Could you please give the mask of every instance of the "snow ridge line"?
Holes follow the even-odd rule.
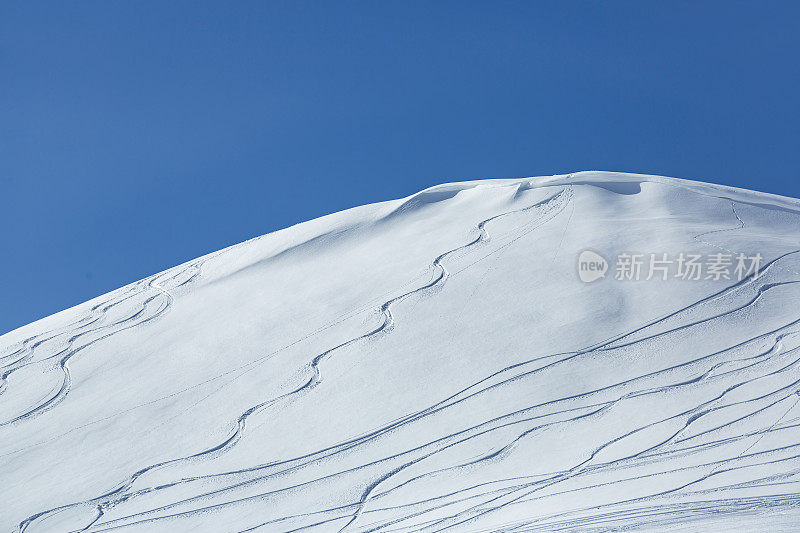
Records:
[[[630,461],[635,457],[646,457],[650,458],[660,456],[668,456],[676,451],[674,446],[666,450],[665,445],[671,442],[692,443],[694,438],[696,441],[698,436],[704,433],[695,433],[688,437],[681,435],[684,431],[697,421],[705,417],[711,412],[727,408],[732,405],[747,404],[767,398],[773,403],[759,409],[756,413],[763,411],[788,399],[792,398],[793,390],[797,386],[797,381],[781,387],[777,389],[770,388],[767,395],[757,398],[751,398],[741,401],[720,405],[719,400],[732,391],[741,387],[748,382],[753,382],[757,379],[763,379],[768,376],[778,375],[781,373],[792,374],[796,372],[797,364],[797,358],[792,363],[777,370],[772,371],[764,375],[760,375],[746,381],[738,381],[733,385],[727,389],[720,395],[710,401],[695,407],[689,412],[696,411],[701,407],[704,409],[692,415],[686,422],[683,428],[677,431],[668,439],[654,446],[650,447],[631,456],[608,463],[596,463],[593,465],[586,465],[585,460],[581,464],[585,465],[580,471],[574,473],[574,477],[589,471],[596,467],[619,468],[618,462],[623,460]],[[747,367],[736,368],[722,374],[712,375],[715,369],[720,368],[724,365],[735,363],[737,361],[745,361],[751,359],[756,362],[748,367],[756,367],[754,365],[767,366],[771,366],[778,362],[777,357],[786,357],[787,355],[796,353],[797,348],[787,351],[783,350],[780,346],[780,340],[790,335],[796,334],[796,331],[786,331],[786,328],[797,325],[797,320],[784,325],[779,328],[774,330],[749,339],[742,344],[750,343],[756,339],[762,338],[766,339],[777,333],[777,337],[771,348],[765,352],[761,352],[756,355],[732,360],[725,359],[720,362],[716,362],[706,371],[698,376],[680,383],[663,385],[652,389],[670,390],[675,387],[687,387],[704,380],[712,379],[717,380],[723,376],[730,375],[736,376],[740,372]],[[690,444],[687,449],[686,444],[678,450],[691,450],[691,453],[697,453],[697,450],[707,449],[710,446],[724,446],[729,442],[738,442],[744,438],[748,438],[757,435],[762,435],[770,434],[775,431],[780,431],[787,427],[785,424],[781,427],[777,427],[786,416],[786,412],[778,420],[766,429],[760,430],[754,433],[750,433],[743,435],[739,433],[732,437],[727,437],[710,442],[701,441],[699,444]],[[759,294],[747,304],[744,306],[725,313],[720,313],[710,319],[719,319],[729,316],[739,310],[754,307],[756,302],[758,302],[761,294],[765,293],[772,288],[779,286],[785,286],[796,281],[784,282],[780,281],[768,286],[762,286],[757,289]],[[604,412],[608,412],[610,407],[620,402],[624,399],[646,394],[648,389],[638,391],[630,392],[611,400],[603,405],[610,406],[608,408],[591,412],[584,416],[575,417],[570,420],[574,420],[588,416],[596,416]],[[509,497],[518,495],[518,493],[513,494],[509,494],[506,489],[500,489],[500,496],[507,496],[502,502],[491,500],[494,503],[503,504],[498,507],[492,505],[488,505],[488,502],[483,502],[477,511],[482,511],[489,512],[500,508],[504,505],[511,504],[518,499],[512,501],[508,501]],[[573,469],[552,473],[546,487],[570,478],[564,475],[570,473],[574,470]],[[555,530],[549,525],[553,522],[543,518],[543,521],[538,524],[527,523],[527,527],[531,528],[530,530],[536,529]],[[624,346],[631,346],[645,340],[656,338],[664,334],[664,332],[653,334],[646,338],[626,343]],[[421,523],[425,527],[437,525],[446,525],[445,529],[452,526],[453,524],[447,525],[435,520]],[[577,520],[561,523],[566,525],[567,529],[573,528],[582,523],[579,518]],[[524,483],[511,488],[515,488],[521,491],[532,488],[530,484]],[[728,287],[726,295],[729,295],[735,291],[744,288],[744,284],[740,286]],[[637,431],[641,431],[642,427],[636,429],[632,432],[618,437],[610,442],[616,442]],[[396,490],[392,488],[377,495],[374,491],[370,493],[370,498],[376,498],[383,494]],[[781,447],[767,452],[760,451],[749,455],[748,458],[758,454],[773,453],[777,450],[782,450]],[[519,528],[527,528],[523,525],[511,526],[505,529],[509,531],[516,530],[523,530]],[[654,325],[659,322],[658,320],[633,331],[639,331]],[[519,441],[522,435],[513,440],[511,444],[504,447],[504,449],[508,449],[515,442]],[[627,338],[634,334],[632,332],[627,332],[618,338]],[[609,351],[609,347],[604,347],[592,351],[595,353],[601,351]],[[736,423],[736,419],[718,427],[731,426]],[[726,458],[715,464],[721,465],[733,460]],[[775,396],[779,396],[785,392],[789,393],[775,401],[772,401]],[[326,521],[314,523],[304,527],[332,522],[332,521]],[[701,304],[704,300],[699,300],[685,309],[690,308],[696,304]],[[715,354],[705,355],[700,359],[712,358]],[[486,460],[491,461],[496,452],[486,457]],[[705,433],[716,431],[717,428],[707,429]],[[375,528],[375,530],[388,526],[385,522],[383,525]],[[698,324],[702,322],[708,322],[709,319],[704,319],[695,323]],[[554,480],[553,476],[561,475],[561,479]],[[581,395],[589,395],[597,391],[590,391]],[[764,500],[754,500],[757,506]],[[666,333],[685,328],[681,326]],[[96,521],[95,520],[84,529],[90,528]],[[785,257],[796,252],[790,252],[780,257]],[[463,515],[459,518],[465,518],[470,519],[469,515]],[[104,527],[112,522],[104,524],[99,524],[99,527]],[[691,483],[696,483],[706,478],[701,478]],[[664,320],[673,315],[668,315],[660,320]],[[592,456],[595,456],[599,450],[598,448]],[[729,351],[733,349],[729,347],[724,351]],[[572,490],[582,490],[585,486],[577,489]],[[652,424],[661,423],[658,420]],[[777,459],[776,461],[787,460],[785,459]],[[341,516],[335,520],[342,520]],[[583,355],[588,355],[591,353],[587,352]],[[709,359],[709,361],[715,361],[715,359]],[[614,484],[620,480],[614,480]],[[588,524],[591,518],[586,520]],[[554,401],[561,401],[561,398]],[[711,409],[705,410],[708,406]],[[720,232],[725,230],[716,230]],[[612,386],[618,386],[618,383]],[[685,454],[690,452],[681,452]],[[767,463],[758,463],[762,465]],[[638,478],[629,478],[633,480]],[[753,484],[758,481],[752,481]],[[497,495],[498,491],[493,493]],[[409,516],[399,520],[401,521]],[[688,364],[694,363],[690,361]],[[791,423],[790,419],[787,423]],[[737,466],[733,468],[741,468]],[[352,507],[348,505],[346,508]],[[640,379],[641,377],[633,378]],[[428,454],[427,457],[433,454]],[[725,471],[730,471],[730,468]],[[537,499],[541,496],[536,496]],[[103,509],[100,509],[101,514]],[[483,458],[478,460],[480,462]],[[309,513],[311,515],[316,513]],[[664,370],[658,372],[664,372]],[[546,488],[545,486],[540,488]],[[194,511],[188,511],[187,513]],[[269,523],[275,523],[274,521]],[[744,453],[743,451],[740,456]]]

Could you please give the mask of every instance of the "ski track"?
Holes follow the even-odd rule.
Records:
[[[523,383],[534,384],[541,375],[598,358],[650,350],[681,336],[701,335],[709,328],[740,322],[748,315],[771,312],[770,300],[800,284],[800,278],[783,279],[777,266],[798,258],[800,249],[792,249],[766,263],[758,276],[752,275],[660,317],[576,351],[541,355],[496,371],[442,400],[363,434],[305,455],[231,471],[179,478],[156,486],[135,488],[138,479],[155,470],[192,461],[213,459],[235,447],[246,434],[248,418],[284,402],[300,401],[323,383],[324,365],[341,350],[392,332],[395,321],[391,308],[413,296],[433,296],[449,278],[498,253],[560,215],[573,201],[573,187],[568,185],[541,202],[487,218],[476,226],[476,237],[433,258],[431,281],[387,299],[379,306],[380,322],[373,328],[315,355],[306,366],[307,380],[289,392],[262,400],[239,415],[227,439],[199,452],[143,467],[110,491],[92,499],[39,512],[18,524],[18,533],[38,531],[36,523],[58,512],[85,508],[87,523],[76,531],[99,532],[145,525],[169,531],[176,520],[218,512],[229,512],[291,492],[312,489],[334,479],[358,479],[366,472],[381,471],[367,482],[352,481],[360,489],[343,504],[302,513],[275,516],[240,531],[511,531],[613,531],[641,527],[665,527],[669,523],[692,524],[694,520],[776,510],[800,510],[800,491],[780,492],[781,487],[800,482],[800,440],[779,446],[781,440],[800,434],[800,346],[785,347],[800,335],[800,312],[787,310],[779,323],[712,352],[604,385],[509,411],[377,459],[349,466],[341,460],[414,425]],[[116,292],[75,322],[19,342],[0,358],[0,399],[16,370],[53,359],[64,377],[60,391],[0,426],[15,424],[56,407],[69,394],[71,379],[68,362],[75,354],[115,334],[163,316],[175,302],[170,292],[201,275],[202,260],[173,273],[168,281],[192,271],[188,279],[165,289],[158,275]],[[689,390],[702,390],[708,395],[701,403],[674,408],[676,412],[619,432],[589,449],[574,463],[558,470],[480,481],[430,497],[415,497],[413,488],[429,481],[491,467],[521,452],[530,441],[553,432],[602,422],[624,406],[644,399],[677,397]],[[632,497],[571,508],[568,512],[540,514],[529,520],[486,529],[483,521],[504,511],[539,504],[545,506],[555,498],[632,485],[641,480],[654,480],[659,487]],[[477,250],[491,241],[486,225],[503,216],[531,212],[533,218],[494,248],[451,273],[445,264],[448,257]],[[196,494],[134,512],[106,520],[107,512],[139,498],[181,487],[203,485]],[[425,465],[466,443],[507,433],[512,436],[479,456],[438,467]],[[132,316],[108,323],[103,320],[108,311],[145,292],[150,293]],[[696,242],[734,252],[705,238],[747,228],[730,199],[737,225],[694,235]],[[615,447],[650,433],[661,432],[630,453],[614,454]],[[758,467],[769,474],[727,483],[725,478]],[[295,483],[290,476],[325,465],[327,473]],[[758,497],[737,497],[741,488],[769,488],[778,492]],[[61,350],[37,360],[37,348],[62,339]],[[267,487],[280,478],[286,482],[278,488]],[[397,477],[413,469],[418,471],[397,482]],[[403,495],[402,503],[391,503],[395,495]],[[553,262],[565,241],[562,234]],[[158,308],[147,314],[148,305],[155,302]]]
[[[95,305],[90,312],[90,316],[81,327],[94,326],[80,332],[69,335],[66,339],[65,347],[56,353],[34,361],[37,347],[47,342],[69,334],[69,329],[65,332],[48,332],[41,337],[32,337],[24,340],[22,350],[25,355],[5,367],[0,379],[5,386],[0,391],[0,395],[7,387],[8,379],[15,372],[28,366],[57,358],[57,363],[54,368],[60,371],[63,376],[62,385],[56,393],[42,402],[31,407],[24,412],[8,420],[0,421],[1,428],[40,414],[57,406],[69,393],[72,383],[69,362],[75,355],[103,340],[119,332],[139,326],[157,318],[169,310],[174,300],[171,294],[157,283],[159,275],[133,285],[127,292],[133,293],[118,299],[114,299]],[[147,288],[156,291],[155,295],[147,296],[134,314],[129,317],[108,324],[104,322],[104,316],[109,310],[133,297],[147,293]],[[75,348],[76,341],[83,337],[98,333],[101,335]],[[192,281],[199,271],[198,267],[189,265],[196,272],[185,281],[173,288],[177,288]],[[147,314],[148,306],[159,299],[158,306],[152,314]],[[183,273],[179,271],[176,277]],[[139,289],[144,285],[145,289]]]

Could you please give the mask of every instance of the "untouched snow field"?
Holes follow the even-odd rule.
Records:
[[[0,531],[273,532],[302,531],[797,531],[800,519],[800,201],[709,184],[643,175],[585,172],[562,176],[443,184],[404,199],[355,208],[275,232],[170,269],[0,337]],[[674,270],[648,278],[646,261],[640,279],[615,279],[621,253],[677,257],[682,253],[764,256],[758,275],[681,279]],[[606,276],[588,284],[578,278],[578,256],[587,249],[608,261]]]

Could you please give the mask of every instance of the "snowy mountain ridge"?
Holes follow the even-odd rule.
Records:
[[[674,178],[602,172],[584,172],[561,176],[441,184],[406,198],[346,210],[260,237],[180,265],[0,337],[0,529],[10,531],[460,531],[751,530],[755,527],[792,531],[800,524],[797,459],[800,455],[800,320],[794,304],[800,294],[800,200]],[[590,284],[580,281],[578,257],[589,249],[607,263],[608,273]],[[701,276],[686,275],[689,257],[696,257]],[[736,273],[737,257],[756,269]]]

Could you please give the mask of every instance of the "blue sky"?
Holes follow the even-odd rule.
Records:
[[[0,8],[0,214],[0,334],[191,258],[298,222],[357,205],[404,196],[440,182],[474,178],[541,175],[591,169],[645,172],[711,181],[800,197],[800,31],[800,2],[706,1],[682,2],[174,2],[4,2]]]

